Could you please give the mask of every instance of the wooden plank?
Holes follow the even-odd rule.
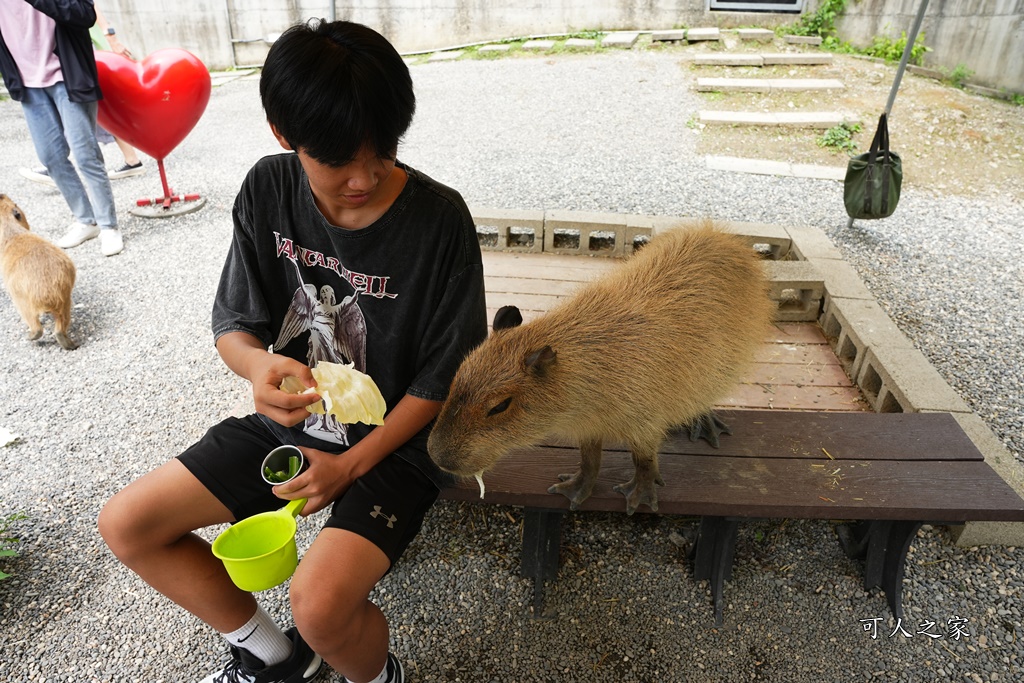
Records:
[[[754,360],[758,363],[792,363],[809,364],[816,363],[839,364],[839,360],[829,348],[822,349],[816,344],[766,344],[756,352]]]
[[[744,384],[737,385],[725,398],[716,402],[719,407],[756,409],[775,409],[789,411],[862,411],[870,408],[858,388],[854,386],[801,386],[778,384]]]
[[[545,279],[533,279],[518,277],[511,277],[495,276],[486,278],[486,290],[488,294],[495,293],[532,294],[540,294],[559,297],[564,297],[573,293],[580,287],[581,283],[576,281]]]
[[[659,469],[668,485],[658,488],[659,513],[692,516],[729,516],[775,518],[915,520],[943,522],[980,521],[1024,521],[1024,501],[984,462],[925,462],[846,460],[830,470],[815,467],[807,460],[683,455],[662,458]],[[485,475],[486,502],[567,510],[568,498],[546,492],[562,473],[576,470],[576,457],[563,449],[539,449],[517,454],[513,465],[500,466]],[[607,453],[594,493],[579,509],[595,511],[625,511],[624,498],[611,487],[630,479],[633,468],[628,453]],[[479,489],[471,479],[443,491],[444,498],[479,502]],[[829,473],[841,468],[838,479]],[[638,511],[650,512],[646,505]]]
[[[818,344],[827,345],[828,342],[818,324],[806,322],[780,322],[775,325],[766,339],[766,342],[785,344]]]
[[[947,413],[825,413],[810,411],[721,410],[715,414],[732,429],[732,434],[723,436],[718,449],[703,441],[691,442],[683,432],[670,434],[659,450],[665,454],[795,459],[810,460],[821,463],[846,460],[983,461],[984,457],[953,417]],[[565,441],[547,440],[545,446],[574,449],[574,445]],[[603,450],[625,452],[628,448],[623,443],[606,443]]]
[[[777,385],[849,387],[855,386],[852,381],[841,366],[833,364],[763,364],[755,365],[743,378],[744,383]]]

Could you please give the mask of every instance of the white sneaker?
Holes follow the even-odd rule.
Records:
[[[101,251],[104,256],[112,256],[120,253],[123,249],[123,239],[119,230],[115,228],[105,229],[100,230],[99,234]]]
[[[99,227],[95,224],[86,225],[76,221],[70,225],[65,235],[56,241],[57,246],[66,249],[74,247],[79,245],[86,241],[97,237],[100,233]]]
[[[56,186],[54,180],[50,177],[46,167],[40,167],[36,169],[23,168],[19,168],[19,173],[25,178],[31,181],[52,186]]]

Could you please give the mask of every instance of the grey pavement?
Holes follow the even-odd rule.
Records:
[[[844,557],[829,522],[762,521],[742,525],[721,629],[714,629],[708,586],[692,580],[685,550],[696,520],[647,515],[571,514],[565,523],[560,574],[540,615],[531,610],[532,584],[517,575],[522,513],[518,508],[439,503],[420,535],[373,595],[392,622],[392,646],[414,682],[564,681],[1011,681],[1024,679],[1021,617],[1024,549],[1000,547],[956,548],[943,528],[923,529],[909,554],[904,599],[909,619],[897,628],[879,591],[861,589],[859,564]],[[149,158],[147,175],[114,182],[126,243],[124,254],[105,259],[92,241],[69,252],[79,268],[72,331],[82,348],[66,353],[53,342],[29,343],[8,297],[0,297],[0,425],[21,437],[0,450],[0,517],[22,511],[29,517],[10,528],[21,540],[18,558],[0,558],[12,578],[0,582],[0,682],[188,682],[202,679],[226,654],[221,637],[137,580],[106,551],[94,527],[99,508],[117,489],[182,451],[212,424],[248,400],[247,387],[218,361],[208,328],[211,301],[230,236],[232,198],[253,161],[278,149],[262,118],[256,79],[247,76],[217,87],[197,128],[166,160],[172,187],[208,198],[201,211],[172,219],[142,219],[126,213],[137,197],[159,195],[159,181]],[[416,63],[411,67],[419,101],[417,117],[398,155],[406,162],[460,191],[472,206],[694,216],[821,227],[899,327],[1018,459],[1024,449],[1024,394],[1021,379],[1024,196],[959,197],[910,188],[892,219],[847,225],[839,183],[833,180],[731,173],[707,168],[689,121],[701,107],[690,72],[671,51],[610,50],[601,53]],[[20,178],[16,170],[35,161],[18,104],[0,100],[0,190],[16,199],[38,233],[56,239],[72,219],[56,191]],[[284,623],[291,623],[284,587],[261,594],[261,603]],[[308,546],[321,517],[300,519],[299,549]]]

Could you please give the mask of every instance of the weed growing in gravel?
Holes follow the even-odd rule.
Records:
[[[17,556],[17,552],[13,549],[14,545],[18,543],[19,539],[9,535],[8,530],[9,526],[14,522],[28,518],[22,513],[14,513],[0,519],[0,557],[10,557]],[[8,578],[12,575],[0,570],[0,580]]]
[[[818,146],[844,151],[849,154],[856,150],[856,145],[853,141],[852,136],[861,130],[861,125],[856,123],[842,123],[829,129],[823,134],[817,138],[817,142]]]

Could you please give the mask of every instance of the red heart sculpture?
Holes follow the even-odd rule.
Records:
[[[158,160],[164,159],[187,135],[202,116],[210,97],[211,81],[208,70],[198,58],[183,49],[169,48],[156,51],[139,62],[111,52],[99,51],[95,53],[103,99],[99,102],[98,119],[100,124],[114,135]]]

